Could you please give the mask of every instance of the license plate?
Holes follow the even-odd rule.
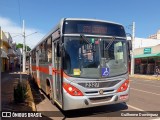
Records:
[[[92,88],[99,88],[99,82],[87,82],[86,84],[85,82],[85,87]]]

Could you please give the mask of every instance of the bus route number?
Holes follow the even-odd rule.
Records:
[[[99,82],[87,82],[86,84],[85,82],[85,87],[94,88],[99,88]]]

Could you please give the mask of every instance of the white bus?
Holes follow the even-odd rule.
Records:
[[[66,110],[78,109],[104,105],[120,103],[128,101],[129,97],[129,83],[128,66],[128,62],[130,47],[126,39],[126,34],[123,26],[117,23],[94,19],[65,18],[60,21],[60,22],[57,26],[44,37],[31,51],[31,73],[32,77],[36,82],[40,89],[42,89],[48,95],[52,102],[57,104],[61,109]]]

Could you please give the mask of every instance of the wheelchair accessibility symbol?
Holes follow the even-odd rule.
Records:
[[[110,76],[109,75],[109,71],[110,73],[109,68],[102,68],[102,77]]]

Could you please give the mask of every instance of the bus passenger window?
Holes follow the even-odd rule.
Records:
[[[50,37],[47,41],[47,62],[52,62],[52,41]]]

